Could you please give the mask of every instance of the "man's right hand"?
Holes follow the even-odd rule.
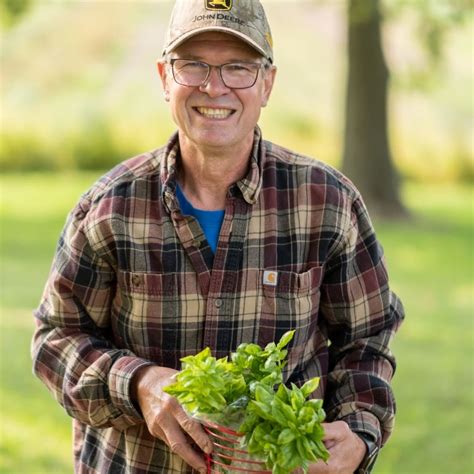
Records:
[[[164,441],[174,453],[178,455],[188,464],[201,473],[207,473],[206,463],[202,455],[195,450],[190,443],[194,441],[203,451],[209,453],[212,449],[212,445],[207,435],[200,424],[188,416],[176,399],[163,391],[164,387],[174,382],[174,377],[178,372],[170,368],[155,366],[146,366],[139,370],[135,375],[132,381],[132,398],[138,402],[149,431],[154,436]]]

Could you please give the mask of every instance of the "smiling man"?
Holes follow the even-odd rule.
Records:
[[[271,63],[271,57],[264,57],[240,38],[226,32],[206,31],[190,37],[172,48],[168,48],[164,60],[158,63],[158,69],[163,83],[165,98],[169,101],[173,117],[179,129],[180,167],[178,182],[182,192],[195,208],[206,210],[224,210],[228,188],[246,175],[254,139],[255,128],[262,108],[267,104],[272,88],[276,70]]]
[[[300,384],[317,375],[322,382],[313,396],[323,399],[327,417],[324,441],[330,452],[329,462],[312,464],[311,474],[369,472],[381,445],[386,442],[394,426],[394,401],[390,385],[396,362],[388,346],[403,318],[403,307],[389,287],[382,249],[377,240],[361,196],[350,181],[333,168],[264,140],[257,124],[262,107],[267,106],[276,76],[270,29],[262,6],[257,0],[177,0],[158,70],[177,130],[166,146],[123,162],[99,180],[84,196],[69,215],[40,305],[35,314],[37,327],[32,344],[34,370],[74,420],[75,473],[167,473],[207,472],[204,455],[212,446],[200,424],[186,414],[178,402],[163,391],[179,370],[181,358],[209,347],[217,357],[226,356],[244,341],[263,345],[279,339],[287,330],[295,330],[284,375],[285,382]]]

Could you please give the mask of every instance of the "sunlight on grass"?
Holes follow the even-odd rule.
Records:
[[[67,213],[83,192],[97,180],[101,172],[84,173],[69,172],[60,174],[33,173],[21,174],[13,174],[1,180],[1,192],[0,211],[3,217],[10,217],[22,220],[32,218],[41,221],[45,221],[55,217],[65,219]],[[58,178],[61,182],[59,186]]]
[[[31,414],[28,419],[19,420],[15,412],[2,416],[2,423],[9,428],[2,435],[0,451],[0,472],[16,474],[23,473],[33,474],[38,473],[68,473],[72,472],[71,434],[59,426],[48,423],[44,423],[44,419],[38,418],[36,414]]]
[[[1,307],[0,311],[1,317],[1,353],[0,362],[1,374],[0,401],[2,409],[0,416],[1,435],[0,440],[0,472],[15,474],[25,473],[32,474],[66,473],[71,472],[71,421],[38,381],[31,375],[30,342],[34,325],[30,309],[16,309]],[[23,302],[18,300],[19,305]]]
[[[396,428],[392,439],[382,453],[375,473],[439,474],[448,472],[463,474],[472,471],[473,464],[471,445],[474,432],[468,415],[474,403],[472,388],[473,381],[471,365],[467,361],[472,359],[473,304],[472,293],[473,250],[472,243],[472,186],[425,186],[406,185],[404,195],[413,215],[413,221],[404,223],[380,222],[375,224],[385,249],[393,287],[401,295],[406,311],[406,321],[394,343],[394,351],[399,361],[393,384],[398,404]]]

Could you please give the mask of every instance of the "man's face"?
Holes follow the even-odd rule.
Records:
[[[228,148],[229,150],[236,145],[247,145],[253,141],[253,131],[260,115],[261,108],[267,104],[273,84],[276,69],[260,70],[255,85],[246,89],[231,89],[224,84],[217,69],[213,68],[207,82],[199,87],[184,86],[174,82],[170,65],[159,63],[158,66],[167,99],[170,103],[173,118],[179,129],[181,140],[187,140],[203,150]],[[211,65],[219,65],[232,62],[262,62],[262,59],[255,50],[242,41],[231,35],[216,32],[199,34],[185,42],[172,53],[172,58],[191,59],[205,62]]]

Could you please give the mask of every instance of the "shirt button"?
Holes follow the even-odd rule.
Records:
[[[141,276],[136,274],[135,273],[132,277],[132,283],[135,287],[139,287],[141,284]]]
[[[214,303],[217,308],[220,308],[223,304],[223,300],[219,298],[217,298]]]
[[[199,240],[194,240],[192,243],[193,246],[198,249],[201,247],[201,241]]]

